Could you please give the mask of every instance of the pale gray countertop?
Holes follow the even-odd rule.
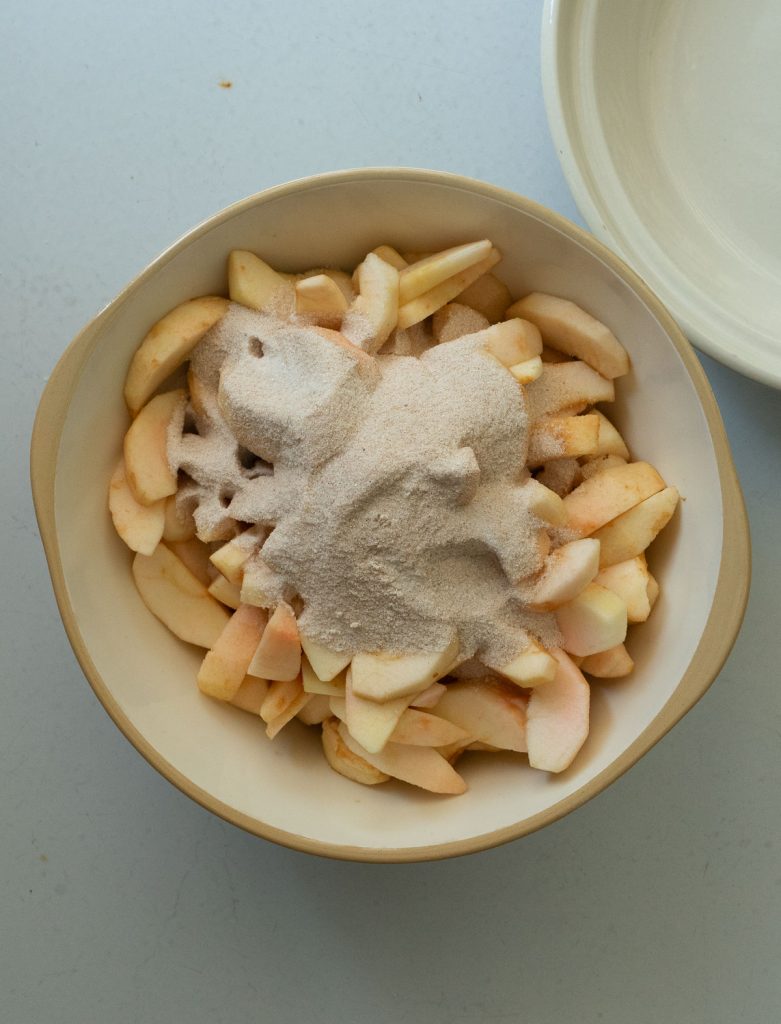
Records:
[[[33,412],[48,373],[73,334],[157,253],[204,216],[261,188],[312,172],[360,165],[405,164],[452,170],[507,186],[579,220],[550,143],[539,82],[539,0],[422,3],[418,0],[274,3],[246,0],[116,4],[87,0],[6,0],[0,12],[2,106],[2,357],[3,685],[0,751],[2,938],[0,957],[0,1019],[13,1024],[156,1021],[221,1022],[455,1022],[776,1024],[781,1013],[781,880],[780,637],[781,395],[704,359],[723,412],[746,494],[754,541],[754,583],[745,627],[727,667],[702,702],[632,771],[593,802],[541,833],[492,852],[435,865],[365,866],[319,860],[259,841],[207,813],[154,773],[113,726],[82,677],[60,625],[33,518],[26,470]]]

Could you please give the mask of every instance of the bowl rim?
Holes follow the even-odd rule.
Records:
[[[297,179],[259,192],[224,208],[189,231],[161,253],[76,335],[56,364],[41,395],[31,437],[30,466],[33,501],[57,604],[73,651],[96,696],[118,728],[153,768],[205,809],[259,837],[302,852],[344,860],[385,863],[401,863],[445,859],[489,849],[531,833],[555,821],[598,794],[639,760],[702,697],[724,664],[739,631],[747,603],[750,578],[750,539],[744,502],[721,416],[707,377],[692,348],[662,304],[635,272],[599,241],[562,216],[525,197],[487,183],[447,172],[405,167],[369,167],[324,173]],[[507,204],[547,223],[591,252],[633,289],[658,320],[677,351],[694,386],[710,432],[717,464],[724,511],[721,560],[713,603],[699,644],[675,691],[655,717],[622,754],[577,790],[541,811],[514,824],[463,839],[415,847],[367,847],[321,841],[283,830],[234,809],[188,779],[153,746],[123,712],[95,665],[82,637],[65,580],[55,523],[55,478],[62,430],[74,388],[107,320],[153,275],[199,237],[247,208],[312,188],[366,181],[407,181],[459,188]]]
[[[569,40],[580,38],[573,29],[584,6],[593,0],[545,0],[541,22],[540,57],[543,94],[548,124],[562,171],[580,212],[596,236],[625,260],[632,260],[638,272],[658,275],[656,285],[662,295],[669,291],[670,274],[632,246],[631,232],[627,229],[622,240],[619,228],[627,226],[608,216],[610,194],[597,188],[589,156],[577,142],[579,121],[567,100],[565,82],[568,76],[565,66]],[[715,333],[705,322],[702,310],[680,308],[673,294],[664,296],[685,332],[699,349],[722,364],[749,378],[774,388],[781,388],[781,377],[775,368],[763,366],[753,347],[747,354],[732,342],[726,333]]]

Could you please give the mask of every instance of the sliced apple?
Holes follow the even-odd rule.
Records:
[[[538,356],[541,349],[539,334],[534,326],[520,319],[514,319],[494,324],[475,335],[470,335],[474,340],[480,342],[486,350],[503,365],[508,368]]]
[[[552,611],[573,600],[593,581],[599,570],[599,542],[589,538],[570,542],[552,551],[546,560],[542,575],[536,584],[528,602],[530,607],[537,611]]]
[[[185,513],[177,504],[176,494],[168,496],[165,500],[163,539],[167,542],[179,542],[186,541],[194,537],[196,532],[194,519],[191,513]]]
[[[534,357],[509,367],[511,373],[521,385],[528,385],[540,378],[543,371],[543,364],[539,356]]]
[[[185,391],[179,389],[154,396],[138,414],[125,435],[124,444],[124,455],[127,479],[138,502],[148,505],[177,492],[177,476],[169,464],[167,448],[168,432],[173,417],[185,402]]]
[[[266,536],[267,530],[261,526],[254,526],[245,530],[213,552],[210,556],[210,560],[213,565],[230,583],[241,586],[243,574],[243,566],[255,551],[259,548]]]
[[[659,595],[660,589],[658,582],[649,571],[647,585],[647,590],[650,608],[653,609],[655,603]]]
[[[341,332],[354,345],[370,353],[376,352],[384,343],[397,325],[399,277],[399,272],[386,261],[373,253],[369,253],[357,271],[359,293],[343,316]]]
[[[468,738],[469,734],[460,727],[438,716],[419,710],[407,708],[402,714],[390,738],[391,742],[416,746],[439,747]]]
[[[109,508],[114,526],[119,536],[131,550],[147,555],[152,554],[163,535],[165,522],[165,502],[161,500],[150,505],[143,505],[137,501],[127,480],[124,459],[120,459],[111,478],[109,489]]]
[[[492,273],[485,273],[460,293],[459,302],[470,307],[484,316],[491,323],[495,323],[505,318],[505,311],[513,299],[506,285]]]
[[[449,644],[438,652],[415,654],[364,653],[356,654],[351,663],[353,689],[356,695],[373,701],[382,702],[418,693],[447,673],[457,656],[459,647],[455,634]]]
[[[582,671],[596,678],[621,678],[631,674],[634,668],[634,662],[623,643],[604,651],[591,655],[583,659],[580,666]]]
[[[599,432],[597,449],[592,457],[611,455],[619,456],[627,462],[631,456],[625,441],[613,423],[599,410],[592,410],[599,420]]]
[[[580,416],[552,416],[536,421],[531,429],[527,462],[530,467],[538,467],[551,460],[567,458],[576,458],[593,453],[597,446],[599,423],[595,414],[588,414]]]
[[[289,681],[297,678],[301,670],[301,646],[296,619],[291,607],[284,602],[278,604],[270,618],[251,660],[248,670],[249,674],[276,681]]]
[[[376,785],[388,781],[389,776],[376,768],[351,750],[341,738],[337,721],[333,719],[325,719],[322,726],[322,742],[325,755],[330,766],[338,773],[353,781],[366,785]]]
[[[595,457],[585,460],[581,468],[581,475],[584,480],[596,475],[604,470],[622,466],[627,464],[627,460],[617,455],[608,454],[606,455]]]
[[[188,569],[206,588],[210,586],[216,574],[215,570],[210,561],[210,548],[196,537],[192,537],[188,540],[179,542],[171,542],[167,545],[170,549],[185,565]]]
[[[410,706],[423,709],[431,709],[437,704],[446,690],[446,686],[442,683],[434,682],[421,693],[413,697]]]
[[[584,481],[564,498],[570,527],[582,535],[587,536],[649,497],[665,488],[664,480],[648,462],[634,462],[608,469]]]
[[[259,642],[267,621],[267,614],[262,610],[249,605],[241,605],[231,617],[212,649],[207,652],[197,675],[198,686],[202,692],[217,699],[231,701],[242,684],[254,652]]]
[[[259,716],[261,707],[267,695],[269,685],[267,681],[247,675],[229,703],[249,713]]]
[[[604,569],[596,576],[594,582],[616,593],[627,605],[628,622],[633,623],[646,621],[650,614],[651,606],[648,589],[649,574],[644,555],[639,555],[631,559],[615,564]]]
[[[549,683],[556,673],[556,663],[552,656],[540,646],[537,642],[532,640],[525,650],[508,663],[497,669],[503,676],[522,688],[532,688]]]
[[[339,727],[339,735],[345,745],[355,754],[385,774],[428,791],[441,794],[457,795],[466,791],[466,784],[442,755],[432,748],[388,743],[381,752],[371,752],[362,747],[349,732],[343,722]]]
[[[527,710],[527,731],[529,762],[532,767],[554,773],[564,771],[572,762],[584,743],[589,731],[590,703],[590,687],[581,672],[564,652],[554,648],[552,653],[558,664],[558,669],[553,680],[545,686],[534,690],[531,695]]]
[[[402,271],[408,266],[407,262],[396,249],[388,245],[383,244],[371,251],[377,256],[383,259],[398,271]]]
[[[310,665],[319,679],[324,682],[328,682],[333,679],[345,669],[352,659],[352,654],[348,652],[335,652],[312,638],[306,636],[302,633],[300,637],[302,647]]]
[[[133,357],[128,371],[124,390],[125,400],[131,413],[136,414],[172,373],[188,359],[194,347],[211,328],[220,320],[227,310],[229,303],[225,298],[206,296],[185,302],[167,314],[151,328]]]
[[[286,313],[293,307],[294,295],[294,285],[292,281],[276,271],[254,253],[242,250],[233,250],[228,257],[228,289],[231,300],[251,309],[276,313]]]
[[[670,520],[677,506],[679,499],[678,491],[673,487],[668,487],[647,498],[594,533],[594,537],[600,541],[600,567],[604,568],[634,557],[644,552]]]
[[[564,526],[567,521],[566,508],[561,497],[555,492],[536,479],[531,478],[524,484],[524,494],[528,503],[527,508],[537,517],[550,525],[559,526]]]
[[[298,676],[292,679],[269,681],[269,687],[267,695],[260,709],[260,716],[267,724],[272,722],[286,711],[304,692],[301,678]]]
[[[625,641],[627,629],[627,609],[622,599],[611,591],[592,582],[570,603],[558,609],[556,613],[557,622],[562,638],[562,648],[568,653],[583,657],[604,651]]]
[[[320,274],[298,281],[295,286],[296,311],[297,315],[313,317],[322,324],[339,324],[348,306],[348,302],[339,286],[328,275]]]
[[[489,321],[483,315],[464,304],[453,302],[444,305],[434,313],[432,321],[432,332],[437,343],[443,344],[470,334],[481,332],[489,326]]]
[[[304,724],[310,726],[320,724],[331,717],[330,704],[328,696],[314,694],[310,695],[310,699],[297,713],[296,717]]]
[[[482,240],[454,247],[438,252],[404,268],[399,275],[399,304],[402,305],[416,299],[445,281],[484,260],[491,253],[492,245],[489,239]]]
[[[313,696],[302,691],[300,691],[296,697],[289,703],[285,710],[267,724],[266,731],[268,738],[273,740],[284,727],[301,714],[313,699]]]
[[[491,249],[490,253],[481,261],[455,275],[409,302],[399,307],[398,314],[398,327],[405,329],[433,314],[444,305],[457,297],[470,285],[500,261],[502,255],[495,249]]]
[[[321,680],[314,671],[308,659],[302,657],[302,677],[304,690],[312,694],[328,696],[345,697],[345,681],[346,673],[344,672],[328,681]]]
[[[347,674],[344,698],[331,697],[331,705],[333,713],[344,720],[351,734],[368,750],[376,752],[384,747],[397,724],[403,712],[409,705],[412,698],[408,696],[380,704],[361,697],[354,693],[351,682],[351,670],[347,669]]]
[[[574,303],[563,298],[543,293],[531,293],[511,306],[505,315],[524,317],[537,325],[541,332],[545,344],[586,362],[604,377],[612,379],[629,372],[629,358],[624,348],[609,329]]]
[[[615,397],[615,388],[613,382],[603,377],[584,362],[576,360],[563,363],[547,365],[541,375],[528,389],[526,393],[531,417],[535,419],[577,407],[581,410],[598,402],[613,401]]]
[[[447,685],[446,692],[440,700],[432,713],[460,727],[473,738],[501,749],[522,752],[526,752],[526,729],[525,698],[513,685],[491,678],[462,680]]]
[[[237,610],[241,602],[241,589],[220,574],[208,585],[208,590],[210,594],[223,604]]]
[[[136,554],[132,569],[135,582],[140,595],[147,608],[177,636],[186,642],[209,649],[213,647],[230,619],[224,607],[209,594],[206,588],[164,544],[160,543],[151,555]]]

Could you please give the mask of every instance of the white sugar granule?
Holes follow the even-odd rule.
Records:
[[[425,350],[420,357],[392,355],[367,356],[338,345],[327,332],[234,308],[219,329],[209,333],[194,352],[192,366],[217,401],[218,413],[209,420],[211,447],[201,468],[192,456],[186,472],[215,489],[227,482],[232,493],[227,512],[238,521],[274,527],[256,558],[265,591],[301,596],[301,631],[337,650],[426,651],[443,647],[457,630],[463,654],[497,667],[522,650],[531,633],[549,647],[558,641],[554,615],[531,614],[523,605],[521,581],[540,570],[539,521],[528,511],[526,489],[527,416],[522,391],[508,372],[467,337]],[[272,474],[249,478],[236,456],[242,450],[274,464]],[[171,442],[172,462],[197,441]],[[222,447],[222,468],[214,451]]]

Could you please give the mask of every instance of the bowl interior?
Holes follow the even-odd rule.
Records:
[[[358,178],[295,185],[239,206],[176,246],[102,314],[66,414],[56,466],[55,518],[67,594],[85,647],[108,692],[103,698],[116,717],[125,718],[154,750],[157,767],[190,781],[184,787],[200,800],[261,833],[278,828],[302,845],[328,844],[328,852],[360,855],[354,848],[412,851],[471,839],[529,820],[587,785],[641,735],[674,693],[703,634],[719,575],[722,540],[722,493],[712,439],[694,384],[656,314],[611,265],[565,227],[530,204],[515,203],[501,193],[451,182],[376,176],[364,181]],[[686,498],[676,519],[652,552],[651,566],[661,582],[661,596],[651,621],[632,630],[630,646],[638,667],[629,681],[594,686],[593,732],[572,769],[555,778],[533,771],[513,757],[470,755],[461,763],[471,789],[462,798],[441,799],[394,784],[366,790],[329,771],[322,757],[316,732],[295,723],[271,744],[258,721],[200,695],[194,681],[201,653],[177,640],[147,612],[132,583],[129,552],[114,534],[106,508],[107,485],[128,421],[122,398],[123,379],[132,354],[150,325],[175,304],[198,294],[226,291],[225,260],[231,248],[252,248],[281,269],[291,271],[321,265],[352,267],[367,250],[385,241],[402,249],[430,249],[484,236],[489,236],[505,255],[498,271],[515,295],[538,289],[568,296],[605,320],[630,351],[634,371],[620,382],[615,418],[636,455],[650,460]]]
[[[774,200],[781,164],[781,119],[775,98],[781,81],[777,57],[781,10],[777,0],[750,0],[738,6],[727,0],[655,0],[548,0],[544,43],[546,94],[551,123],[575,197],[593,230],[614,245],[669,306],[698,346],[730,366],[777,387],[781,386],[781,309],[778,298],[781,281],[781,204]]]

